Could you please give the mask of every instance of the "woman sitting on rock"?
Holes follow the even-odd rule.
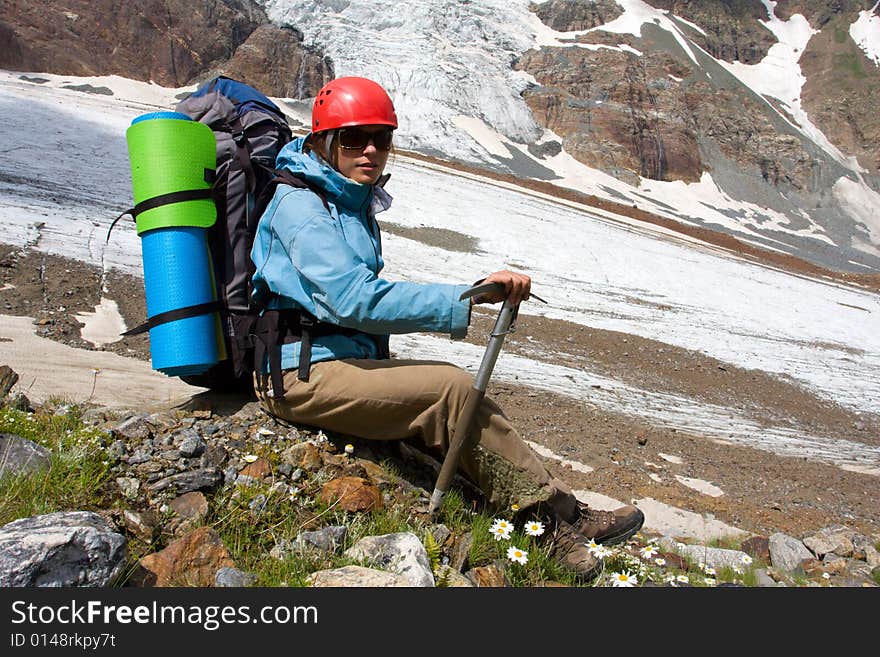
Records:
[[[440,332],[459,340],[466,335],[473,300],[458,300],[468,285],[390,281],[380,277],[383,261],[376,214],[391,204],[383,174],[398,123],[392,101],[381,85],[361,77],[344,77],[329,82],[318,93],[313,108],[311,133],[284,146],[275,166],[304,181],[307,186],[281,184],[261,218],[252,252],[254,297],[272,311],[265,314],[277,347],[259,358],[255,386],[260,403],[270,413],[282,419],[370,440],[411,440],[442,459],[473,380],[464,370],[445,362],[389,358],[389,333]],[[505,510],[516,504],[523,512],[541,515],[552,526],[553,551],[559,561],[586,579],[595,576],[600,564],[584,545],[588,538],[607,544],[626,540],[642,526],[643,514],[631,505],[612,512],[592,510],[578,502],[567,484],[551,476],[492,399],[484,398],[478,411],[473,445],[462,456],[460,470],[481,489],[492,508]],[[530,277],[506,270],[490,274],[484,281],[502,284],[505,293],[476,298],[475,303],[519,302],[530,297]]]

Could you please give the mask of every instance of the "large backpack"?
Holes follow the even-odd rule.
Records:
[[[251,365],[242,350],[241,338],[251,332],[257,312],[251,305],[251,278],[254,268],[250,255],[258,220],[271,195],[270,183],[275,177],[274,165],[277,154],[293,137],[284,113],[269,98],[248,84],[220,75],[204,84],[176,105],[175,110],[207,125],[214,131],[217,147],[217,165],[213,190],[218,219],[209,231],[208,240],[214,271],[214,279],[228,357],[204,374],[180,377],[189,384],[216,389],[233,389],[249,386]]]

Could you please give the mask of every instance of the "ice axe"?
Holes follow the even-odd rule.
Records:
[[[489,380],[506,335],[514,330],[514,324],[520,304],[513,305],[506,298],[497,318],[481,363],[456,424],[430,500],[428,513],[433,515],[439,507],[449,487],[458,467],[461,451],[467,442],[473,427],[478,409],[484,397]],[[487,293],[504,293],[504,286],[499,283],[484,283],[465,290],[459,298],[463,300]],[[531,293],[531,297],[546,303],[543,299]]]

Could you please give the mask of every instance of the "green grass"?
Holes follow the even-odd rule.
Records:
[[[0,411],[0,432],[19,435],[50,450],[50,468],[33,473],[2,477],[0,481],[0,525],[20,518],[66,510],[100,510],[108,500],[102,490],[110,475],[110,464],[103,448],[108,436],[104,433],[83,425],[79,418],[79,409],[75,407],[60,415],[41,413],[30,414],[19,410],[3,407]]]

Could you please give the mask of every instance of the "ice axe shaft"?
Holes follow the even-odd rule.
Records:
[[[435,513],[449,488],[458,466],[462,449],[468,442],[478,410],[485,395],[489,379],[493,370],[505,337],[510,331],[519,307],[511,305],[509,301],[505,300],[497,318],[481,363],[456,424],[430,500],[429,514]],[[461,300],[492,291],[502,292],[504,287],[496,282],[472,287],[461,294]]]

